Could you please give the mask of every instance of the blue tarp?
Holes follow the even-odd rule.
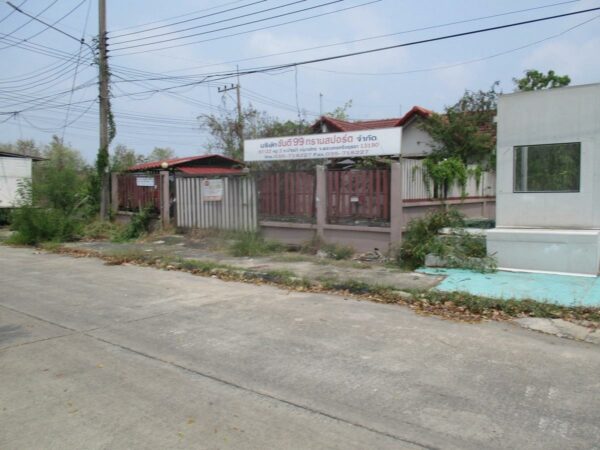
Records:
[[[529,299],[554,303],[567,306],[600,306],[600,277],[592,277],[501,271],[493,273],[482,273],[460,269],[439,269],[425,268],[417,270],[421,273],[446,276],[445,280],[435,288],[441,291],[452,292],[459,291],[486,297],[508,299]]]

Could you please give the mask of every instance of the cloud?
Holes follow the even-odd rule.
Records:
[[[600,60],[598,56],[600,53],[600,38],[596,38],[581,42],[551,42],[535,50],[525,57],[521,64],[522,70],[535,69],[543,71],[554,70],[560,74],[568,74],[572,80],[572,84],[580,84],[592,82],[598,82],[598,78],[600,73]]]

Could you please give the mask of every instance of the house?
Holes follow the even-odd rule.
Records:
[[[600,268],[600,83],[502,95],[498,101],[497,122],[497,228],[488,232],[487,238],[488,252],[497,257],[499,267],[519,270],[598,275]]]
[[[43,158],[9,152],[0,151],[0,208],[13,208],[19,205],[19,196],[18,192],[20,183],[27,180],[31,180],[32,176],[32,162],[43,160]]]
[[[430,136],[419,126],[421,122],[432,114],[432,111],[419,106],[415,106],[401,117],[397,118],[371,120],[353,121],[349,121],[332,118],[333,117],[323,116],[312,125],[312,132],[317,133],[346,132],[398,127],[402,127],[402,133],[401,154],[403,158],[422,158],[431,152],[433,142]]]

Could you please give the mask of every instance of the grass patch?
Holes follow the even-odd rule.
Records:
[[[325,252],[329,258],[336,260],[346,260],[351,258],[354,254],[355,250],[352,246],[334,243],[330,244],[326,244],[322,246],[321,250]]]
[[[263,236],[256,232],[241,232],[236,234],[232,243],[229,247],[229,250],[232,255],[237,257],[252,256],[262,256],[282,251],[284,247],[282,244],[273,241],[265,240]]]
[[[124,226],[120,224],[108,221],[94,220],[96,221],[91,222],[84,226],[82,236],[84,239],[99,240],[113,240],[123,232]]]

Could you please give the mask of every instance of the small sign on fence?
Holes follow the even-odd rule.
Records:
[[[137,177],[136,180],[136,186],[141,187],[155,187],[155,181],[154,177]]]
[[[201,192],[201,197],[203,202],[222,201],[223,195],[223,179],[206,179],[202,181]]]

